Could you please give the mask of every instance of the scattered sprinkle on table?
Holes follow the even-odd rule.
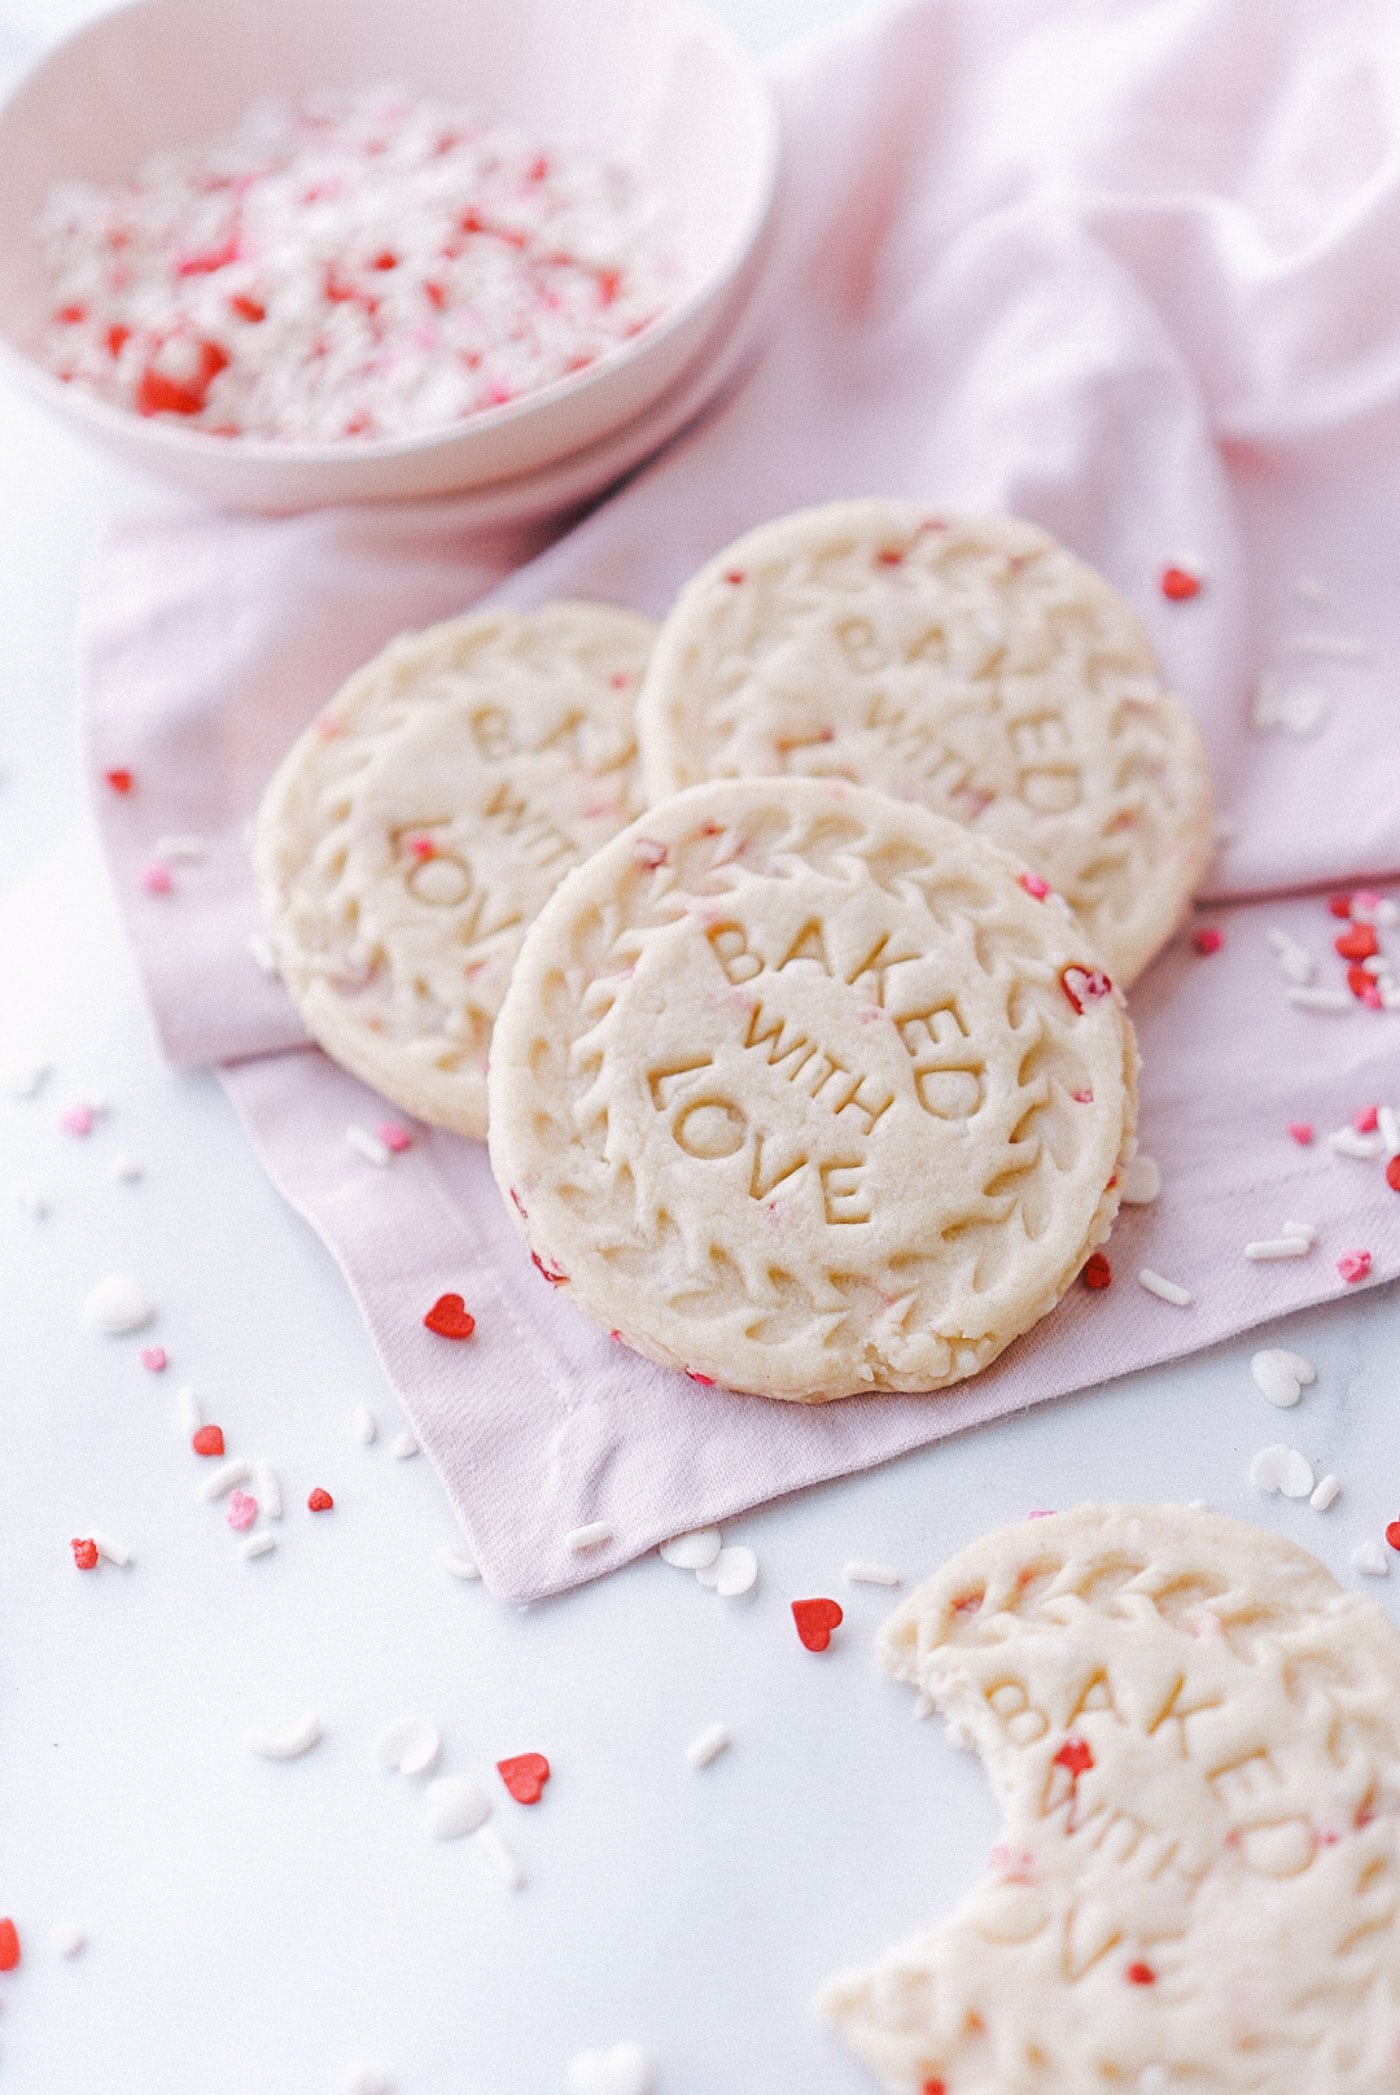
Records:
[[[258,1559],[275,1551],[277,1547],[277,1538],[266,1530],[261,1530],[247,1536],[239,1543],[239,1554],[246,1560]]]
[[[1102,1291],[1112,1284],[1112,1270],[1110,1261],[1102,1251],[1096,1251],[1090,1255],[1083,1268],[1081,1277],[1086,1287],[1092,1291]]]
[[[259,1506],[256,1498],[240,1489],[234,1489],[230,1494],[225,1517],[228,1525],[237,1532],[243,1532],[252,1527],[258,1518]]]
[[[737,1598],[751,1590],[757,1581],[759,1566],[756,1554],[745,1545],[725,1545],[711,1564],[698,1568],[694,1574],[698,1583],[715,1591],[720,1597],[728,1599]]]
[[[843,1575],[848,1584],[869,1584],[889,1588],[898,1587],[901,1582],[901,1574],[895,1566],[868,1560],[850,1560],[845,1565]]]
[[[651,2054],[637,2042],[625,2041],[607,2049],[578,2052],[569,2062],[567,2073],[570,2095],[651,2095],[655,2084],[655,2066]]]
[[[182,1423],[191,1434],[202,1424],[202,1414],[196,1390],[192,1385],[182,1385],[176,1393],[176,1408]]]
[[[322,1487],[315,1487],[308,1496],[307,1505],[309,1510],[314,1513],[331,1510],[335,1504],[332,1495]]]
[[[1190,601],[1201,593],[1203,582],[1201,576],[1182,564],[1169,564],[1160,572],[1159,585],[1162,596],[1172,602]]]
[[[100,1531],[94,1530],[90,1539],[103,1560],[121,1568],[129,1567],[134,1561],[132,1553],[128,1546]]]
[[[1284,1444],[1273,1444],[1258,1451],[1252,1459],[1249,1474],[1253,1487],[1266,1495],[1278,1494],[1291,1499],[1310,1497],[1315,1485],[1315,1476],[1311,1465],[1301,1452]]]
[[[1341,1491],[1340,1479],[1333,1473],[1327,1473],[1317,1484],[1310,1496],[1310,1504],[1317,1511],[1324,1512],[1332,1506]]]
[[[694,1571],[713,1565],[722,1548],[722,1535],[719,1527],[708,1527],[679,1535],[660,1545],[659,1554],[666,1563],[685,1570]]]
[[[1124,1203],[1131,1205],[1144,1205],[1152,1203],[1159,1197],[1162,1183],[1160,1168],[1155,1159],[1146,1153],[1138,1152],[1119,1173],[1121,1197]]]
[[[10,1195],[19,1211],[32,1220],[39,1221],[48,1217],[52,1211],[51,1203],[47,1197],[36,1185],[29,1181],[13,1181],[10,1187]]]
[[[21,1951],[20,1940],[15,1922],[10,1917],[0,1918],[0,1971],[8,1971],[13,1969],[20,1963]]]
[[[466,1582],[478,1581],[481,1576],[480,1570],[475,1561],[462,1553],[447,1546],[439,1551],[439,1562],[450,1575],[459,1580]]]
[[[1147,1268],[1142,1268],[1138,1275],[1140,1285],[1148,1292],[1171,1305],[1184,1308],[1192,1305],[1193,1298],[1187,1289]]]
[[[243,1733],[243,1743],[250,1753],[265,1759],[287,1760],[299,1757],[317,1745],[324,1735],[321,1721],[316,1713],[308,1712],[285,1728],[280,1729],[268,1726],[251,1728]]]
[[[573,1553],[582,1553],[604,1545],[613,1539],[613,1530],[609,1522],[595,1521],[568,1531],[564,1537],[565,1547]]]
[[[280,1521],[283,1515],[283,1504],[280,1481],[275,1469],[264,1460],[256,1464],[255,1477],[258,1499],[265,1518],[272,1521]]]
[[[61,1958],[70,1959],[80,1954],[87,1945],[86,1933],[77,1923],[70,1921],[59,1921],[51,1927],[49,1940],[54,1951]]]
[[[507,1790],[514,1800],[523,1805],[533,1805],[539,1802],[551,1775],[550,1763],[544,1755],[537,1752],[528,1752],[497,1761],[497,1770]]]
[[[51,1074],[51,1065],[38,1061],[9,1063],[0,1070],[0,1089],[15,1100],[27,1100],[36,1096]]]
[[[410,1430],[404,1429],[397,1433],[387,1446],[391,1459],[402,1461],[410,1459],[417,1455],[420,1450],[419,1442]]]
[[[357,2058],[347,2061],[342,2069],[339,2083],[340,2095],[393,2095],[393,2083],[390,2074],[380,2061],[370,2058]]]
[[[194,1453],[203,1458],[223,1457],[225,1451],[225,1439],[221,1428],[216,1424],[200,1425],[191,1436],[191,1443]]]
[[[95,1540],[90,1537],[76,1537],[71,1540],[71,1548],[75,1565],[81,1571],[90,1571],[97,1567],[100,1557]]]
[[[1317,1372],[1315,1365],[1304,1356],[1284,1349],[1262,1349],[1252,1356],[1250,1366],[1252,1378],[1257,1389],[1269,1402],[1279,1408],[1291,1408],[1299,1402],[1303,1388],[1316,1382]]]
[[[381,1732],[375,1743],[375,1760],[380,1769],[415,1779],[431,1772],[440,1757],[441,1739],[438,1729],[430,1720],[420,1717],[409,1717],[397,1721]]]
[[[168,1365],[169,1357],[165,1348],[161,1346],[148,1346],[141,1349],[138,1357],[142,1367],[150,1373],[162,1373]]]
[[[485,1855],[509,1889],[522,1889],[526,1882],[526,1872],[515,1852],[496,1826],[488,1823],[482,1826],[475,1836],[478,1848]]]
[[[137,1280],[125,1272],[113,1272],[98,1282],[85,1298],[82,1307],[83,1320],[93,1328],[110,1336],[126,1335],[146,1328],[156,1318],[155,1306]]]
[[[1365,1248],[1344,1252],[1337,1260],[1336,1269],[1342,1280],[1349,1285],[1354,1285],[1368,1278],[1372,1265],[1372,1253]]]
[[[690,1765],[696,1768],[707,1767],[732,1744],[731,1734],[727,1726],[720,1721],[712,1724],[693,1737],[685,1749],[685,1758]]]
[[[1389,1576],[1390,1565],[1381,1544],[1369,1538],[1353,1551],[1351,1561],[1353,1568],[1358,1572],[1368,1576],[1380,1577]]]
[[[455,1840],[479,1831],[489,1820],[492,1808],[490,1800],[480,1786],[461,1776],[444,1776],[431,1781],[424,1792],[424,1829],[431,1839],[442,1842]]]
[[[1305,1122],[1293,1122],[1288,1124],[1287,1132],[1296,1144],[1303,1147],[1310,1145],[1314,1139],[1315,1130],[1312,1124]]]
[[[1193,944],[1197,953],[1203,956],[1212,955],[1221,950],[1224,944],[1224,933],[1219,927],[1211,926],[1197,927],[1193,934]]]
[[[793,1601],[790,1606],[800,1641],[807,1650],[818,1653],[825,1651],[829,1646],[832,1633],[843,1621],[843,1611],[838,1603],[829,1597],[819,1596]]]
[[[1306,1256],[1315,1246],[1315,1232],[1309,1227],[1294,1227],[1286,1224],[1278,1237],[1251,1240],[1244,1245],[1244,1257],[1253,1262],[1267,1262]]]
[[[363,1446],[368,1447],[375,1441],[378,1431],[378,1423],[374,1413],[367,1404],[360,1404],[351,1412],[351,1430],[356,1440]]]
[[[1394,1520],[1387,1524],[1384,1532],[1386,1542],[1394,1550],[1400,1553],[1400,1520]]]
[[[201,1496],[208,1501],[214,1501],[248,1481],[251,1474],[250,1466],[246,1460],[235,1458],[226,1462],[204,1480],[201,1486]]]

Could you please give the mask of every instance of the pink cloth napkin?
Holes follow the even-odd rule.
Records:
[[[1265,935],[1277,925],[1312,949],[1327,986],[1345,986],[1320,889],[1400,876],[1400,731],[1387,673],[1400,637],[1390,526],[1400,445],[1400,120],[1391,94],[1393,17],[1383,1],[1098,0],[920,0],[787,57],[776,73],[787,133],[785,198],[762,293],[767,346],[748,380],[572,531],[527,517],[471,532],[453,501],[266,521],[181,512],[130,523],[94,575],[85,641],[94,770],[130,768],[136,791],[97,789],[110,856],[163,1039],[176,1060],[216,1063],[269,1171],[333,1249],[493,1588],[522,1600],[580,1581],[679,1531],[1041,1400],[1198,1347],[1346,1288],[1337,1258],[1367,1249],[1375,1280],[1400,1272],[1400,1202],[1381,1166],[1292,1142],[1289,1121],[1335,1129],[1370,1101],[1400,1101],[1400,1013],[1294,1009]],[[538,1278],[503,1215],[481,1147],[426,1129],[383,1171],[349,1148],[344,1130],[383,1117],[373,1096],[306,1046],[291,1007],[247,951],[256,920],[245,827],[272,763],[348,670],[395,631],[460,609],[490,589],[518,604],[571,592],[661,611],[687,572],[750,523],[813,500],[872,491],[1019,513],[1050,527],[1136,602],[1207,733],[1229,835],[1212,891],[1224,947],[1204,957],[1182,938],[1132,993],[1144,1060],[1142,1139],[1165,1175],[1161,1200],[1120,1216],[1107,1292],[1081,1289],[985,1374],[945,1394],[800,1409],[701,1389],[610,1344]],[[176,871],[173,894],[146,894],[139,868],[168,832],[198,832],[209,855]],[[1242,1246],[1296,1218],[1318,1226],[1311,1255],[1270,1266],[1245,1262]],[[459,1289],[479,1320],[469,1343],[435,1338],[420,1319],[445,1289]],[[1260,675],[1271,705],[1322,715],[1308,736],[1250,724]],[[1165,602],[1156,579],[1175,560],[1206,578],[1192,602]],[[1136,1284],[1144,1264],[1189,1288],[1192,1307],[1169,1307]],[[594,1519],[612,1527],[610,1544],[579,1558],[563,1537]]]

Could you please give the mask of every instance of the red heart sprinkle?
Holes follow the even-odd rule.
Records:
[[[1112,1280],[1112,1272],[1110,1262],[1103,1252],[1094,1252],[1086,1262],[1082,1274],[1086,1286],[1092,1290],[1100,1290],[1108,1287]]]
[[[825,1596],[791,1602],[791,1610],[800,1640],[805,1648],[814,1652],[821,1652],[828,1648],[832,1631],[843,1622],[843,1611],[838,1603]]]
[[[451,1339],[465,1339],[471,1336],[475,1328],[475,1320],[467,1310],[462,1295],[455,1293],[446,1293],[441,1296],[423,1318],[424,1325],[438,1335]]]
[[[1359,962],[1375,956],[1380,948],[1374,926],[1367,924],[1355,924],[1334,940],[1335,951],[1346,960]]]
[[[1077,1014],[1082,1014],[1087,1001],[1108,995],[1112,989],[1111,979],[1104,971],[1072,965],[1062,970],[1060,980],[1063,991]]]
[[[1139,1986],[1146,1986],[1154,1984],[1156,1980],[1156,1973],[1151,1966],[1143,1962],[1135,1962],[1128,1965],[1125,1970],[1125,1976],[1129,1983]]]
[[[732,586],[739,586],[743,584],[745,576],[743,571],[731,570],[726,573],[724,578],[726,582]]]
[[[307,1504],[310,1511],[317,1512],[332,1509],[334,1502],[332,1496],[321,1487],[315,1487],[308,1496]]]
[[[1349,918],[1351,913],[1351,900],[1349,895],[1335,895],[1329,899],[1328,908],[1333,916],[1342,919]]]
[[[1224,942],[1224,933],[1217,927],[1201,927],[1193,934],[1193,943],[1197,952],[1203,955],[1210,955],[1220,950]]]
[[[1372,1265],[1372,1253],[1365,1249],[1346,1251],[1337,1259],[1336,1268],[1341,1278],[1348,1284],[1357,1284],[1369,1276]]]
[[[531,1752],[505,1759],[497,1763],[498,1772],[511,1796],[522,1805],[533,1805],[539,1801],[551,1773],[550,1764],[544,1755]]]
[[[946,2095],[946,2085],[942,2078],[934,2076],[923,2080],[921,2091],[921,2095]]]
[[[1393,1550],[1400,1552],[1400,1519],[1389,1523],[1384,1531],[1386,1541]]]
[[[78,1569],[86,1571],[97,1567],[99,1555],[95,1542],[87,1538],[73,1538],[71,1545],[75,1563]]]
[[[20,1961],[20,1944],[16,1925],[11,1918],[0,1919],[0,1971],[8,1971],[14,1969]]]
[[[1170,601],[1183,601],[1194,597],[1200,593],[1202,586],[1200,578],[1182,567],[1173,565],[1165,568],[1160,577],[1161,594]]]
[[[1347,984],[1353,995],[1363,1002],[1376,1008],[1380,1007],[1380,992],[1375,978],[1360,964],[1349,966],[1346,972]]]
[[[134,774],[127,768],[108,769],[104,774],[105,780],[111,790],[120,795],[128,795],[133,791],[135,784]]]
[[[222,1456],[225,1451],[225,1442],[221,1428],[215,1424],[200,1426],[193,1434],[191,1444],[195,1453],[201,1457]]]
[[[1076,1779],[1095,1765],[1093,1754],[1088,1742],[1078,1737],[1071,1736],[1067,1738],[1054,1756],[1054,1764],[1063,1767]]]
[[[1385,1174],[1387,1184],[1393,1191],[1400,1192],[1400,1155],[1390,1157],[1387,1164]]]

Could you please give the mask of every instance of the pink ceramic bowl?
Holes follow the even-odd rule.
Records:
[[[629,428],[654,427],[664,395],[692,393],[698,368],[722,353],[740,282],[771,209],[779,151],[775,110],[761,75],[728,30],[684,0],[238,0],[136,0],[60,44],[27,78],[0,113],[0,361],[29,391],[134,466],[229,506],[284,511],[337,502],[500,488],[522,476],[550,478],[561,461],[616,460]],[[33,226],[52,184],[77,177],[104,183],[130,176],[153,150],[196,142],[228,128],[253,101],[386,81],[514,123],[540,141],[589,145],[632,163],[667,206],[677,231],[684,285],[673,307],[640,336],[573,377],[434,433],[339,445],[228,440],[122,411],[54,378],[35,359],[47,303]]]

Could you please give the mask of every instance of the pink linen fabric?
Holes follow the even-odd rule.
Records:
[[[1400,877],[1400,713],[1389,683],[1400,631],[1391,539],[1400,451],[1400,128],[1393,13],[1385,1],[917,0],[785,57],[775,73],[787,135],[783,202],[759,297],[759,360],[646,470],[577,523],[525,514],[472,530],[452,500],[272,520],[173,511],[129,523],[93,576],[84,645],[93,770],[132,769],[130,797],[96,787],[113,870],[166,1049],[180,1062],[215,1062],[270,1173],[331,1246],[494,1590],[522,1600],[578,1583],[676,1532],[1346,1291],[1335,1260],[1365,1247],[1377,1280],[1400,1273],[1400,1203],[1379,1168],[1291,1142],[1287,1122],[1337,1127],[1369,1100],[1400,1100],[1400,1013],[1293,1009],[1265,938],[1278,925],[1312,948],[1328,986],[1344,983],[1319,891]],[[504,1215],[481,1147],[429,1130],[382,1172],[349,1149],[345,1127],[382,1118],[372,1095],[310,1048],[281,989],[256,968],[246,825],[273,763],[348,670],[397,630],[463,609],[489,591],[519,605],[575,593],[660,612],[691,569],[749,524],[807,502],[872,491],[1034,518],[1099,567],[1135,602],[1207,735],[1228,833],[1211,888],[1224,948],[1206,958],[1181,939],[1132,992],[1144,1060],[1142,1140],[1164,1169],[1162,1200],[1120,1216],[1109,1291],[1080,1289],[988,1372],[947,1393],[805,1409],[726,1395],[650,1366],[595,1331],[535,1273]],[[1252,726],[1252,692],[1263,674],[1319,692],[1325,715],[1310,737]],[[185,830],[209,844],[166,897],[145,894],[139,874],[159,835]],[[1246,1263],[1241,1247],[1296,1217],[1318,1225],[1316,1252],[1275,1266]],[[449,1287],[464,1293],[479,1329],[465,1345],[426,1332],[422,1312]],[[1172,605],[1155,586],[1169,560],[1205,575],[1201,596]],[[1134,1280],[1145,1264],[1192,1290],[1187,1310],[1154,1300]],[[568,1529],[605,1520],[614,1540],[583,1558],[567,1551]]]

